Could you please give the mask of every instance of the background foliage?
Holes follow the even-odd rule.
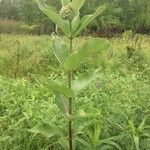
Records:
[[[86,2],[82,9],[81,14],[81,16],[92,13],[93,11],[97,9],[95,8],[101,4],[103,4],[107,5],[107,9],[103,15],[103,16],[97,18],[88,28],[84,33],[85,34],[100,34],[105,36],[105,35],[109,36],[114,33],[120,33],[123,31],[131,29],[135,32],[145,33],[149,33],[150,29],[150,1],[148,0],[86,0]],[[3,20],[10,20],[16,24],[16,21],[22,22],[19,28],[23,29],[24,33],[41,34],[48,34],[55,30],[54,29],[54,24],[48,20],[48,18],[41,12],[39,10],[37,6],[33,0],[1,0],[0,5],[0,19]],[[56,6],[59,11],[60,9],[60,0],[47,0],[48,5],[49,3]],[[8,24],[3,24],[2,20],[0,23],[0,32],[4,32],[7,33],[6,29],[2,29]],[[19,33],[22,31],[18,30],[19,31],[13,30],[11,32],[18,32]],[[8,31],[9,33],[10,31],[8,27]]]

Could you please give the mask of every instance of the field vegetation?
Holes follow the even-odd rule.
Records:
[[[84,90],[78,97],[77,108],[86,110],[94,107],[98,116],[92,120],[90,119],[85,123],[81,121],[80,127],[82,132],[81,137],[85,140],[83,141],[77,142],[78,149],[86,149],[87,144],[93,143],[94,132],[98,133],[98,136],[102,142],[109,139],[118,144],[124,150],[129,150],[136,149],[136,145],[140,150],[146,150],[150,149],[149,127],[150,123],[150,91],[149,93],[150,85],[150,64],[149,60],[150,54],[150,40],[149,36],[143,35],[133,35],[131,31],[128,31],[119,37],[107,39],[111,42],[112,48],[106,52],[89,58],[92,64],[89,64],[87,59],[75,73],[77,75],[93,68],[100,68],[101,70],[98,79],[91,83],[88,89]],[[0,149],[5,150],[9,149],[18,150],[27,150],[31,149],[35,150],[48,149],[62,149],[57,142],[57,135],[49,139],[49,138],[40,134],[32,134],[29,130],[36,125],[42,123],[48,123],[54,126],[61,124],[63,120],[58,116],[59,112],[57,107],[54,102],[55,101],[55,97],[50,89],[40,84],[37,79],[42,78],[43,82],[47,82],[50,78],[55,79],[60,77],[65,78],[65,74],[58,69],[59,65],[51,49],[52,41],[51,36],[40,36],[14,35],[1,34],[0,39],[0,110],[1,117],[0,118]],[[90,38],[91,37],[79,37],[76,42]],[[112,146],[107,149],[114,149]],[[83,128],[83,126],[88,126],[88,128]],[[104,149],[108,147],[103,145]]]

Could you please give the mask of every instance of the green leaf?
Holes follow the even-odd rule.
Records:
[[[74,97],[74,91],[70,89],[64,85],[60,82],[55,80],[46,80],[46,82],[44,78],[39,78],[38,81],[41,85],[46,87],[54,91],[55,92],[57,92],[63,95],[68,98],[69,97]]]
[[[144,118],[137,129],[139,132],[143,132],[142,131],[145,127],[146,121],[149,116],[145,116]]]
[[[150,134],[148,133],[142,133],[142,137],[145,137],[150,139]]]
[[[90,147],[90,143],[89,143],[83,139],[82,139],[78,137],[75,139],[75,140],[80,143],[86,147],[86,149],[90,149],[91,145]]]
[[[89,118],[98,117],[96,116],[100,115],[101,112],[97,109],[93,107],[86,106],[84,109],[80,109],[74,114],[73,114],[72,118],[75,119]]]
[[[99,146],[103,144],[108,145],[110,145],[114,147],[119,150],[122,150],[122,148],[116,143],[108,139],[102,139],[104,140],[100,140],[99,145],[98,143]]]
[[[83,5],[85,2],[85,0],[73,0],[70,5],[74,8],[76,14],[77,12],[77,15],[80,9]]]
[[[101,133],[101,128],[100,124],[96,124],[98,125],[95,125],[93,137],[93,140],[94,144],[97,144]]]
[[[90,23],[98,16],[106,9],[105,6],[100,6],[95,12],[94,14],[83,16],[85,17],[82,17],[80,22],[79,27],[73,34],[73,37],[76,37],[82,30],[86,28],[89,24]]]
[[[62,4],[62,6],[64,6],[70,3],[70,0],[61,0]]]
[[[58,143],[65,149],[63,150],[68,150],[69,149],[68,142],[68,137],[62,136],[58,139]],[[71,149],[75,150],[76,148],[75,149],[76,144],[75,146],[75,141],[73,137],[72,142],[72,146],[73,148]]]
[[[65,60],[69,55],[69,48],[68,47],[63,40],[59,37],[55,35],[54,37],[53,35],[53,43],[52,48],[53,46],[54,53],[56,57],[61,64],[63,64]]]
[[[56,105],[57,105],[59,109],[62,113],[66,113],[68,110],[68,101],[66,100],[65,99],[60,93],[56,92],[54,93],[56,97],[55,98]]]
[[[103,51],[109,49],[110,45],[108,41],[104,39],[100,38],[93,38],[88,40],[83,44],[83,45],[80,50],[71,54],[66,60],[64,64],[64,68],[67,70],[71,70],[75,68],[74,67],[80,63],[86,58],[93,54],[95,54],[101,51]]]
[[[54,91],[59,92],[63,95],[67,97],[74,97],[74,92],[70,89],[66,87],[66,86],[59,82],[55,81],[53,81],[51,80],[49,84],[46,85]]]
[[[12,138],[11,136],[1,136],[0,138],[0,142],[2,142],[8,140]]]
[[[54,127],[48,124],[44,123],[39,125],[38,125],[29,130],[31,132],[38,134],[38,133],[42,134],[47,137],[49,138],[57,134],[62,135],[66,134],[65,133],[65,132],[62,128],[58,127]]]
[[[82,118],[84,119],[80,118],[82,119],[77,119],[73,121],[72,128],[73,126],[73,132],[74,136],[80,134],[84,133],[86,131],[84,129],[88,127],[90,125],[91,121],[91,119],[89,120]]]
[[[72,33],[76,32],[77,28],[78,29],[80,21],[80,18],[78,14],[77,16],[75,16],[72,22]]]
[[[113,147],[109,145],[104,145],[100,147],[100,150],[113,150]]]
[[[136,134],[136,126],[135,128],[134,124],[132,120],[129,120],[128,122],[130,130],[131,130],[132,136],[135,136]]]
[[[139,141],[139,137],[138,136],[134,136],[134,141],[136,149],[136,150],[140,150],[140,146],[139,148],[140,144]]]
[[[62,137],[59,138],[58,142],[63,148],[67,150],[68,148],[68,142],[67,138],[62,136]]]
[[[74,92],[70,89],[66,87],[66,86],[61,83],[57,81],[51,81],[53,80],[49,81],[47,84],[47,88],[48,87],[54,91],[58,92],[67,97],[67,98],[70,97],[74,97]]]
[[[78,92],[80,92],[84,89],[94,80],[99,76],[99,69],[95,70],[93,72],[93,70],[88,72],[81,77],[80,77],[77,79],[73,81],[72,82],[72,87],[73,91]]]
[[[35,0],[38,4],[38,5],[42,12],[46,14],[60,29],[64,32],[66,36],[70,37],[71,35],[70,29],[69,26],[69,22],[65,20],[62,19],[59,15],[58,11],[56,10],[52,7],[47,5],[43,2],[39,0]]]
[[[56,13],[58,13],[58,12],[55,8],[50,6],[45,3],[46,0],[33,0],[38,4],[39,8],[43,8],[41,7],[45,8],[44,7],[47,9],[51,9],[50,10]]]

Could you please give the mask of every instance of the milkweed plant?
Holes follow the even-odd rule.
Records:
[[[80,10],[86,0],[61,0],[62,6],[61,10],[57,11],[54,7],[47,5],[45,1],[39,0],[35,0],[39,7],[41,11],[51,19],[55,24],[63,33],[65,37],[69,39],[69,44],[64,41],[61,37],[56,34],[52,35],[53,42],[52,44],[52,48],[57,59],[60,64],[62,69],[66,74],[67,83],[61,83],[60,81],[52,80],[48,82],[48,87],[54,92],[56,100],[55,101],[61,115],[66,119],[65,125],[54,127],[48,124],[43,123],[32,128],[31,131],[37,133],[44,133],[50,137],[54,135],[59,135],[58,143],[65,149],[71,150],[76,148],[76,141],[80,141],[78,134],[80,134],[82,129],[81,124],[80,118],[92,117],[97,112],[91,110],[87,112],[89,110],[77,110],[73,107],[73,103],[75,103],[75,96],[88,86],[89,84],[99,76],[99,69],[93,70],[91,72],[87,71],[87,73],[81,74],[80,78],[75,77],[74,70],[86,59],[93,54],[108,50],[111,47],[108,41],[102,38],[91,38],[87,40],[77,49],[73,48],[74,41],[78,36],[94,19],[105,11],[105,6],[100,5],[93,14],[87,15],[80,17]],[[100,134],[98,126],[96,124],[95,133],[95,140],[99,141],[99,134]],[[87,149],[95,150],[96,146],[91,144]],[[66,128],[63,127],[66,126]]]

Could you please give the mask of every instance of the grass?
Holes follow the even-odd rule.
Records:
[[[84,72],[93,68],[101,68],[101,73],[99,78],[85,90],[75,99],[77,102],[77,108],[82,109],[89,109],[93,106],[98,110],[99,114],[96,121],[101,128],[101,131],[99,139],[106,139],[112,137],[117,137],[112,139],[124,150],[133,150],[137,149],[146,150],[150,149],[150,101],[150,58],[150,37],[145,35],[139,35],[142,40],[139,44],[135,45],[136,37],[128,38],[124,36],[108,39],[112,44],[112,49],[104,53],[94,55],[76,69],[76,76],[80,72]],[[58,71],[60,69],[55,69],[58,64],[52,52],[51,45],[51,38],[47,36],[12,35],[2,34],[0,36],[0,150],[49,150],[57,150],[62,149],[57,142],[57,136],[52,137],[50,139],[40,134],[34,134],[28,131],[29,129],[43,122],[56,126],[63,123],[62,119],[58,117],[58,110],[55,104],[54,105],[55,98],[52,91],[38,83],[35,78],[42,77],[46,83],[51,78],[57,78],[64,77],[64,73]],[[90,139],[88,137],[88,132],[85,128],[80,136],[86,141],[90,143]],[[127,51],[127,47],[134,49],[131,58],[128,58]],[[79,42],[84,42],[86,38],[80,38],[76,40],[76,47],[80,46]],[[84,145],[77,141],[77,149],[87,149]],[[92,60],[92,66],[87,62]],[[110,150],[113,150],[117,148],[109,147]],[[91,122],[96,122],[93,118]],[[90,124],[89,129],[93,129]]]

